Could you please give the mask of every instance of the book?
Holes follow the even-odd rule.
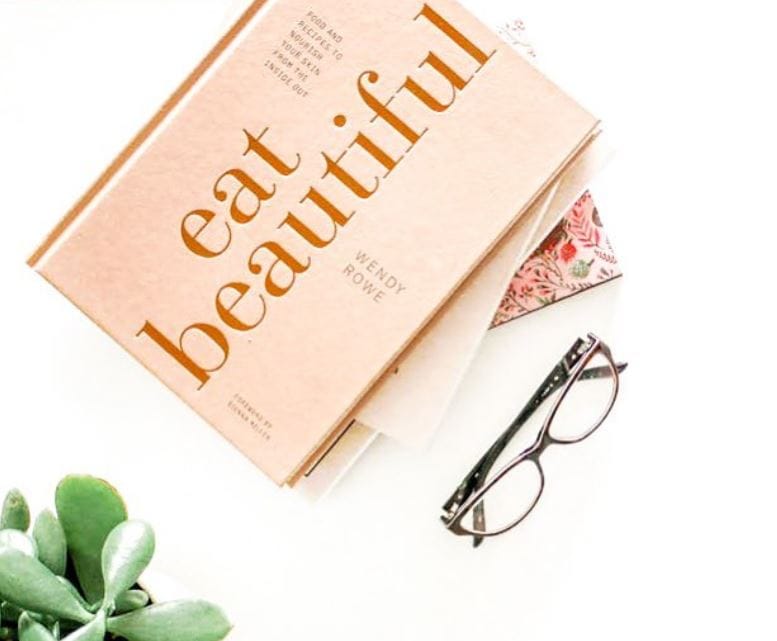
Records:
[[[605,231],[599,212],[590,193],[586,191],[574,204],[539,246],[514,274],[492,321],[492,329],[532,312],[623,276],[611,242]]]
[[[588,145],[599,122],[453,1],[398,0],[394,3],[279,0],[267,7],[257,0],[29,259],[37,270],[280,485],[294,479],[348,425],[348,415],[543,192]],[[477,215],[486,201],[489,216]]]

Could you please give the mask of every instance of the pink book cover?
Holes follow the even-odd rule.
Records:
[[[454,1],[300,0],[256,1],[50,235],[29,261],[41,274],[279,484],[292,482],[310,459],[345,427],[346,417],[544,191],[589,144],[599,122]],[[356,271],[370,273],[370,289],[355,279]]]

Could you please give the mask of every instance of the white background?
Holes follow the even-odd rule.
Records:
[[[234,640],[596,639],[775,638],[775,520],[774,289],[777,278],[774,178],[776,145],[773,22],[760,2],[468,1],[492,25],[513,17],[524,18],[544,69],[604,120],[620,153],[593,191],[628,276],[620,282],[491,332],[430,450],[416,454],[384,440],[375,446],[329,498],[313,508],[288,491],[280,491],[24,264],[27,255],[207,50],[223,27],[232,0],[2,0],[0,4],[0,277],[2,281],[0,324],[0,490],[18,484],[38,508],[49,504],[58,477],[75,470],[103,475],[124,491],[133,515],[153,521],[159,538],[155,567],[227,608],[237,625]],[[520,529],[475,551],[443,529],[436,518],[443,499],[578,332],[596,329],[631,366],[614,416],[590,442],[550,456],[548,489],[538,510]]]

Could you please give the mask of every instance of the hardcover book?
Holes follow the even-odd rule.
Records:
[[[597,129],[597,121],[453,1],[279,0],[268,7],[256,1],[31,257],[30,264],[281,485],[293,479],[347,426],[349,413],[413,342],[476,268],[586,147]]]
[[[597,286],[621,277],[622,273],[612,245],[604,229],[598,210],[590,193],[586,191],[577,201],[514,275],[503,297],[498,310],[492,321],[493,328]]]

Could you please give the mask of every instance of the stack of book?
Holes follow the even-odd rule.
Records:
[[[32,256],[29,263],[274,480],[317,496],[330,487],[379,433],[418,448],[430,440],[487,328],[617,276],[618,268],[586,187],[607,157],[598,120],[546,78],[522,55],[453,0],[340,1],[336,0],[256,0]]]

